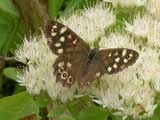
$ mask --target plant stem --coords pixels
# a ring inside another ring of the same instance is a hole
[[[41,27],[42,30],[44,30],[48,20],[49,20],[49,18],[47,10],[47,0],[12,0],[15,5],[17,8],[19,12],[22,19],[23,19],[26,30],[27,35],[30,35],[30,33],[39,33]]]

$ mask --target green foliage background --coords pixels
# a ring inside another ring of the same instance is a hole
[[[121,120],[121,117],[114,116],[108,111],[92,103],[88,97],[84,97],[71,102],[71,101],[65,104],[58,102],[57,101],[56,106],[53,110],[52,109],[48,115],[44,112],[44,108],[51,102],[50,98],[44,94],[43,96],[35,97],[30,95],[26,92],[24,87],[20,86],[15,82],[16,78],[16,66],[13,62],[7,61],[4,68],[0,70],[0,120],[17,120],[26,116],[33,114],[39,114],[43,120],[47,120],[47,117],[53,117],[59,120],[90,120],[88,119],[97,120]],[[22,20],[19,15],[11,0],[0,0],[0,56],[6,57],[10,57],[14,56],[14,51],[18,45],[22,43],[25,32],[24,26]],[[49,12],[52,19],[61,16],[66,16],[76,10],[84,9],[86,5],[86,0],[48,0]],[[117,13],[117,22],[116,26],[123,27],[122,19],[128,19],[131,14],[133,18],[133,11],[125,12],[121,12],[124,10],[120,9]],[[160,105],[155,112],[155,114],[150,120],[160,120]],[[87,2],[92,3],[93,6],[97,0],[87,0]]]

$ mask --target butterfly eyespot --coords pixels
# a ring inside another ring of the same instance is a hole
[[[68,77],[68,73],[67,72],[63,72],[61,75],[61,79],[66,79]]]
[[[72,84],[73,82],[73,77],[71,76],[69,76],[67,80],[67,83]]]
[[[64,68],[63,67],[57,70],[59,71],[57,72],[62,73],[64,69]]]

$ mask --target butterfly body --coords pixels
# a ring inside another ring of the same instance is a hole
[[[54,63],[53,65],[54,73],[56,76],[57,83],[59,80],[63,85],[64,86],[71,87],[76,81],[80,87],[91,84],[91,82],[99,78],[106,73],[109,74],[113,74],[123,70],[125,68],[133,64],[137,59],[139,55],[137,52],[131,49],[123,48],[118,48],[104,49],[100,50],[96,48],[92,49],[90,49],[89,45],[73,31],[64,25],[58,22],[53,21],[48,24],[47,28],[46,35],[48,39],[48,44],[50,48],[53,52],[54,54],[58,55],[58,57]]]

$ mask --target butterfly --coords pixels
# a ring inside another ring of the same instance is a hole
[[[46,36],[48,41],[48,45],[54,54],[58,55],[58,56],[53,65],[53,73],[54,73],[56,77],[56,81],[61,82],[63,86],[69,87],[69,88],[76,82],[78,82],[79,87],[82,87],[86,85],[90,85],[94,80],[98,79],[103,75],[106,73],[109,74],[114,74],[121,71],[131,65],[135,63],[138,58],[139,54],[135,51],[131,49],[125,48],[117,48],[103,49],[99,50],[98,48],[91,49],[89,45],[80,37],[73,31],[69,28],[61,23],[60,23],[56,21],[50,21],[47,26],[46,29]]]

